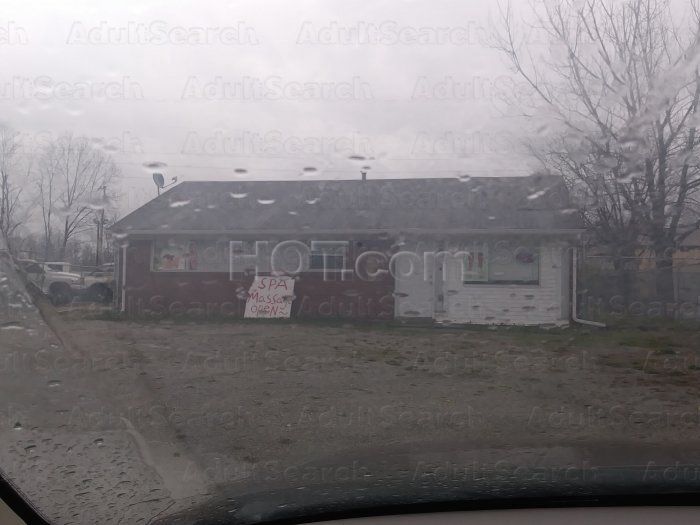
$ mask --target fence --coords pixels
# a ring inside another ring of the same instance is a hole
[[[578,299],[579,311],[587,318],[593,320],[605,320],[615,316],[622,317],[689,319],[700,320],[700,259],[687,257],[680,261],[675,261],[673,268],[659,270],[655,268],[651,259],[647,257],[628,257],[622,268],[614,268],[610,257],[602,256],[583,256],[578,276]],[[659,283],[671,283],[669,290],[659,290]]]

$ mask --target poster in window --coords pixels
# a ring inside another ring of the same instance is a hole
[[[485,247],[479,247],[477,248],[467,249],[463,261],[463,277],[464,281],[479,282],[484,282],[488,280],[488,267],[487,252]]]
[[[173,239],[158,240],[154,243],[152,271],[186,271],[190,272],[205,271],[228,271],[228,262],[226,245],[215,240]]]

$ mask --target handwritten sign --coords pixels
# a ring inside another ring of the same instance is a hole
[[[293,299],[294,284],[295,282],[293,278],[284,276],[278,277],[256,276],[249,290],[244,315],[245,318],[289,318]]]

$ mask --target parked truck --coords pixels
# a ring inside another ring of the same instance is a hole
[[[63,305],[68,304],[76,298],[102,303],[108,303],[112,301],[114,284],[113,271],[113,264],[106,264],[94,269],[80,273],[73,271],[62,271],[70,268],[69,263],[61,263],[57,262],[43,263],[28,259],[22,259],[17,261],[20,270],[24,273],[28,285],[48,297],[54,305]]]
[[[85,273],[83,277],[84,296],[89,300],[100,303],[111,303],[113,296],[113,292],[115,283],[114,278],[114,263],[106,263],[89,272]]]
[[[62,305],[70,303],[75,296],[80,293],[84,286],[84,281],[80,274],[54,270],[45,264],[29,259],[22,259],[17,261],[19,267],[21,271],[25,276],[29,288],[33,288],[37,291],[49,297],[53,305]]]

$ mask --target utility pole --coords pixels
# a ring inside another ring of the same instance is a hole
[[[96,253],[95,262],[95,266],[99,266],[100,262],[100,257],[102,248],[104,232],[105,216],[105,208],[107,200],[106,193],[106,184],[97,189],[102,189],[103,194],[102,197],[102,206],[100,212],[100,217],[96,220],[97,226]]]

